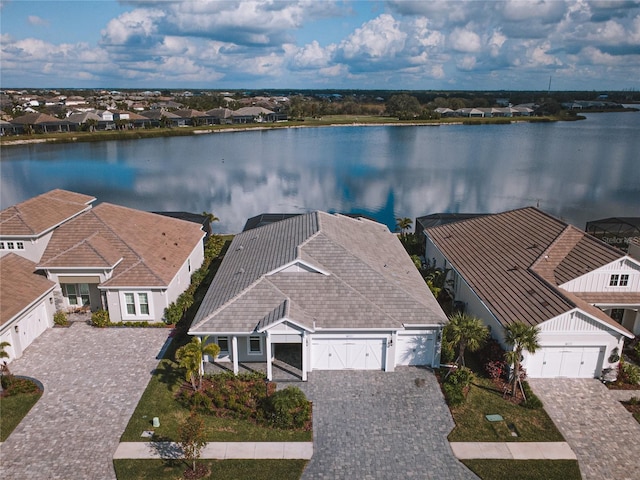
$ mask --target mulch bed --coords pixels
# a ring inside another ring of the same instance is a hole
[[[196,469],[187,468],[183,476],[184,480],[196,480],[208,476],[211,472],[210,468],[206,465],[201,463],[196,463]]]

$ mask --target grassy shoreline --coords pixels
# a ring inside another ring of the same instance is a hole
[[[221,133],[298,128],[351,126],[421,126],[462,125],[501,124],[548,122],[580,120],[586,118],[580,115],[572,118],[562,117],[524,117],[506,118],[502,117],[480,118],[443,118],[435,120],[405,121],[390,117],[370,116],[357,115],[359,116],[328,116],[318,119],[309,118],[302,120],[295,120],[270,124],[248,124],[161,128],[91,132],[68,132],[0,137],[0,145],[4,147],[19,145],[42,143],[69,143],[123,140],[135,140],[149,138],[162,138],[166,137]]]

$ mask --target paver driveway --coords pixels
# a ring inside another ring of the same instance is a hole
[[[640,480],[640,426],[626,409],[616,400],[616,396],[597,380],[593,379],[529,379],[530,385],[543,402],[546,410],[577,456],[583,479],[588,480],[614,479],[619,480]]]
[[[52,479],[115,480],[112,459],[122,433],[158,362],[156,358],[167,337],[168,329],[141,329],[116,328],[97,329],[75,322],[69,329],[49,329],[27,349],[22,357],[11,364],[12,373],[36,378],[44,384],[45,391],[41,398],[1,447],[1,460],[0,477],[13,480]]]
[[[455,426],[433,373],[427,370],[413,367],[402,367],[393,372],[369,371],[311,372],[307,383],[298,384],[313,402],[314,420],[314,454],[303,475],[302,479],[403,479],[407,478],[426,479],[473,479],[478,478],[454,457],[446,437]]]

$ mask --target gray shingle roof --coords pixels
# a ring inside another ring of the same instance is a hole
[[[312,212],[244,232],[235,237],[215,278],[189,330],[193,333],[251,332],[265,327],[285,317],[311,330],[352,328],[359,329],[385,328],[400,329],[405,324],[445,324],[446,318],[396,236],[384,226],[375,222],[319,212]],[[295,262],[304,262],[303,267],[294,272],[279,269]]]

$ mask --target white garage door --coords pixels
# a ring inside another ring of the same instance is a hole
[[[312,341],[312,369],[317,370],[343,370],[347,369],[362,370],[380,370],[383,368],[385,353],[385,339],[317,339]]]
[[[529,357],[526,367],[527,375],[533,378],[554,378],[558,377],[577,378],[595,378],[600,375],[603,362],[605,347],[580,347],[572,346],[570,347],[543,347],[534,355]]]
[[[397,337],[396,352],[396,365],[432,365],[433,360],[434,342],[434,333],[424,334],[404,335],[399,333]]]

